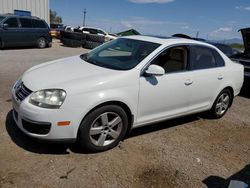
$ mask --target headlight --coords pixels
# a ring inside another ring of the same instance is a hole
[[[30,97],[29,102],[34,105],[37,106],[44,108],[54,109],[58,109],[63,103],[66,97],[66,93],[64,90],[58,89],[45,89],[47,90],[42,90],[34,92]]]

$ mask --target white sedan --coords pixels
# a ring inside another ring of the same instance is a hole
[[[15,84],[12,90],[13,108],[13,117],[19,128],[27,135],[40,139],[54,141],[74,141],[79,140],[83,147],[96,152],[105,150],[115,147],[131,129],[141,126],[195,113],[206,111],[214,118],[221,118],[227,111],[232,104],[234,97],[239,94],[243,83],[243,66],[233,62],[214,46],[193,40],[172,38],[164,39],[142,36],[131,36],[117,39],[107,43],[85,54],[64,59],[57,60],[36,66],[26,71],[23,75]]]
[[[88,34],[95,34],[100,36],[104,36],[105,38],[105,42],[110,41],[116,39],[117,39],[118,36],[114,34],[110,34],[103,30],[99,28],[87,27],[80,27],[79,30],[81,30],[83,33]]]

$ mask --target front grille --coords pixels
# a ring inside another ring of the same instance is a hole
[[[20,101],[22,101],[28,96],[32,93],[32,91],[26,87],[23,83],[23,81],[20,85],[16,86],[15,91],[16,98]]]
[[[31,133],[43,135],[45,135],[49,133],[51,126],[51,124],[50,123],[42,122],[44,123],[40,122],[35,122],[27,120],[22,119],[22,124],[24,129]]]

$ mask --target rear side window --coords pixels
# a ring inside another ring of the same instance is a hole
[[[4,24],[8,24],[9,29],[10,28],[14,28],[19,27],[18,24],[18,22],[16,18],[10,18],[4,22]]]
[[[216,62],[216,66],[219,67],[225,66],[225,63],[223,59],[219,53],[215,50],[213,50],[213,54],[215,58]]]
[[[191,49],[191,69],[193,70],[204,69],[216,67],[216,60],[214,55],[212,49],[206,47],[200,46],[192,46]]]
[[[40,20],[33,20],[33,27],[36,28],[47,28],[47,26],[44,21]]]
[[[20,21],[23,28],[32,28],[32,20],[27,18],[20,18]]]

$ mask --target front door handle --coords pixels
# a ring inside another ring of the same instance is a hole
[[[191,79],[189,79],[185,81],[185,85],[188,86],[194,83],[193,82]]]

